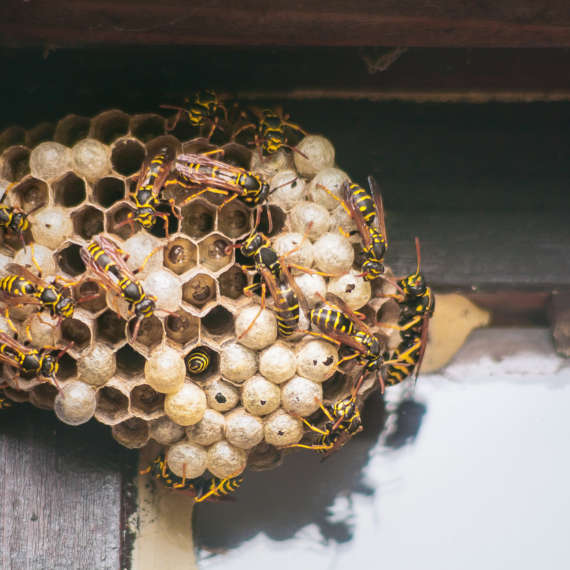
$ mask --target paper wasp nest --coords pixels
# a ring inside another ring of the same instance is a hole
[[[55,126],[44,124],[29,131],[13,128],[0,134],[0,176],[4,185],[14,182],[7,199],[29,213],[34,257],[48,280],[56,275],[79,282],[86,270],[78,252],[96,235],[104,232],[131,256],[128,263],[134,270],[158,244],[164,248],[151,258],[140,277],[146,291],[158,297],[156,314],[142,322],[136,342],[127,341],[126,305],[90,278],[74,288],[75,299],[88,296],[90,300],[76,307],[74,316],[55,328],[44,312],[41,321],[24,310],[14,310],[12,317],[23,339],[28,323],[36,346],[74,343],[61,360],[58,378],[63,388],[61,395],[48,383],[22,379],[6,388],[7,397],[43,408],[53,408],[61,420],[74,426],[92,418],[109,426],[115,439],[129,448],[140,448],[153,439],[166,447],[171,469],[180,476],[185,460],[193,477],[207,469],[218,477],[238,474],[248,464],[256,469],[278,465],[285,446],[300,441],[305,430],[298,416],[308,417],[318,425],[324,419],[317,406],[320,399],[329,404],[349,394],[352,378],[333,369],[339,357],[335,346],[312,338],[279,339],[274,313],[266,308],[243,339],[235,340],[258,312],[259,298],[252,300],[241,293],[254,277],[245,275],[236,262],[236,253],[227,254],[225,247],[246,237],[253,228],[255,213],[236,200],[219,210],[219,203],[200,197],[181,208],[182,220],[170,216],[170,236],[167,240],[161,227],[145,230],[122,223],[134,206],[127,196],[145,159],[165,146],[176,152],[197,152],[214,147],[203,139],[185,141],[167,133],[165,119],[155,114],[130,116],[120,110],[109,110],[91,119],[70,115]],[[324,137],[309,137],[299,144],[309,158],[283,150],[262,162],[254,150],[226,141],[225,159],[262,172],[273,187],[282,186],[270,196],[273,225],[272,244],[281,255],[301,244],[292,258],[294,263],[345,276],[332,279],[300,272],[295,276],[311,307],[330,290],[373,319],[385,299],[370,299],[381,283],[370,286],[361,279],[352,243],[337,231],[354,229],[339,203],[312,182],[317,179],[339,197],[346,174],[334,167],[334,147]],[[199,347],[209,356],[210,364],[206,372],[190,375],[184,358]],[[31,248],[22,249],[17,240],[9,240],[18,263],[32,266]],[[376,385],[373,376],[365,384],[364,394]],[[12,259],[5,252],[0,259],[2,268]],[[302,233],[308,230],[308,238],[301,245]],[[308,326],[301,316],[300,329]]]

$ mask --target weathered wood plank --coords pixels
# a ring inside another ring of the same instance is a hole
[[[443,0],[428,3],[415,0],[379,3],[373,0],[350,1],[294,0],[269,4],[256,0],[250,0],[222,5],[216,2],[188,3],[183,0],[171,0],[159,3],[149,0],[119,0],[114,2],[78,0],[71,5],[63,0],[39,0],[31,3],[9,0],[0,21],[6,42],[16,45],[54,43],[61,45],[111,44],[270,45],[299,45],[500,46],[570,46],[570,12],[567,3],[562,0],[536,3],[529,0],[508,0],[498,4]]]
[[[115,570],[120,567],[121,480],[124,469],[137,459],[133,455],[111,440],[109,429],[94,422],[82,427],[71,427],[63,425],[53,416],[53,412],[36,410],[27,405],[18,405],[2,413],[0,417],[0,453],[3,459],[0,468],[0,568],[73,570]]]
[[[530,212],[456,212],[444,210],[440,212],[411,212],[401,216],[393,216],[388,223],[390,246],[387,260],[396,273],[409,273],[415,269],[415,251],[413,239],[416,235],[421,238],[422,266],[424,273],[434,286],[451,287],[499,287],[513,289],[529,287],[570,288],[570,258],[567,253],[570,240],[570,229],[567,212],[542,212],[538,215]]]

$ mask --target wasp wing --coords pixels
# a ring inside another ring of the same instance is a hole
[[[6,268],[9,272],[20,276],[38,286],[45,288],[51,286],[47,282],[38,276],[33,273],[27,268],[19,264],[15,263],[11,263],[6,266]]]
[[[246,191],[231,180],[243,174],[248,174],[245,170],[223,162],[215,160],[203,155],[187,153],[178,155],[176,159],[175,170],[187,178],[191,183],[225,190],[243,195]],[[185,163],[199,165],[199,168],[191,168]]]
[[[379,185],[378,184],[374,177],[370,175],[368,178],[369,187],[375,204],[377,221],[379,229],[383,236],[386,242],[386,246],[388,243],[388,239],[386,230],[384,209],[383,205],[383,201]]]
[[[363,241],[364,245],[367,249],[371,247],[371,238],[368,226],[355,202],[354,196],[350,191],[350,187],[348,181],[345,181],[343,187],[344,200],[351,214],[351,216],[355,222],[359,233]]]

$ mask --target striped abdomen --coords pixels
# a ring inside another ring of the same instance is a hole
[[[277,297],[273,297],[275,305],[275,315],[277,319],[278,329],[279,333],[285,337],[292,335],[297,328],[299,319],[299,303],[297,297],[291,288],[287,283],[283,282],[278,285]]]
[[[354,324],[347,316],[340,311],[323,307],[315,308],[310,311],[310,323],[325,331],[337,331],[351,336],[354,332]]]
[[[420,338],[417,336],[415,337],[403,340],[394,352],[392,356],[392,360],[399,360],[400,362],[393,364],[387,366],[384,371],[385,377],[385,383],[388,385],[395,385],[400,383],[412,374],[417,364],[422,343]]]
[[[11,275],[0,279],[0,290],[13,296],[33,295],[36,291],[36,290],[33,284],[25,279],[15,275]]]
[[[226,496],[234,492],[239,488],[243,481],[243,477],[236,477],[225,479],[221,479],[213,476],[210,478],[201,477],[195,481],[197,493],[196,499],[199,499],[206,494],[210,493],[208,498],[212,497],[213,498]]]
[[[122,275],[119,268],[111,258],[96,242],[92,242],[87,247],[87,251],[97,266],[105,272],[111,273],[120,280]]]
[[[194,349],[186,358],[186,363],[187,369],[190,374],[200,374],[206,371],[210,364],[210,358],[209,354],[205,351],[201,349]]]
[[[356,207],[360,212],[362,217],[367,224],[371,224],[373,219],[376,214],[376,209],[374,201],[369,191],[368,191],[356,183],[351,183],[349,186],[349,191],[354,197],[354,202]]]

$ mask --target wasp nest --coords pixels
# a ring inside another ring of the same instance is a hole
[[[219,477],[235,476],[249,466],[262,469],[278,464],[286,446],[299,442],[305,434],[301,416],[319,424],[319,402],[331,403],[349,394],[353,379],[335,369],[339,356],[336,346],[310,336],[296,335],[281,339],[269,296],[268,307],[259,314],[259,298],[245,297],[243,288],[254,281],[253,273],[246,275],[239,266],[239,251],[227,249],[250,234],[255,223],[255,213],[237,200],[222,208],[209,193],[182,206],[180,219],[172,215],[167,206],[169,237],[158,223],[150,232],[124,222],[134,206],[127,196],[145,159],[167,146],[172,152],[200,152],[214,147],[206,139],[183,140],[167,133],[165,118],[154,114],[131,116],[113,109],[91,119],[71,115],[54,126],[27,131],[11,129],[1,135],[0,176],[4,187],[14,182],[5,200],[31,214],[26,249],[7,232],[4,239],[14,253],[2,252],[2,266],[11,261],[34,268],[32,256],[46,279],[59,275],[74,283],[74,298],[88,298],[59,326],[43,312],[42,319],[19,308],[11,313],[21,339],[28,324],[35,346],[73,344],[60,361],[58,377],[62,390],[33,378],[14,382],[7,378],[6,396],[44,408],[53,408],[61,421],[75,426],[93,418],[111,427],[114,438],[129,448],[141,448],[152,439],[165,446],[168,465],[175,474],[197,477],[206,470]],[[354,230],[354,226],[337,199],[347,175],[335,167],[334,145],[322,136],[307,136],[296,146],[303,154],[283,149],[261,161],[257,151],[226,141],[224,159],[261,173],[276,191],[269,196],[273,247],[283,256],[293,249],[289,262],[339,276],[330,278],[291,269],[311,308],[330,290],[375,321],[384,299],[374,298],[375,290],[361,276],[354,250],[360,239],[344,237],[337,229]],[[135,270],[157,246],[162,246],[139,275],[146,292],[158,298],[154,316],[143,320],[135,342],[123,301],[105,290],[85,268],[79,249],[104,232],[128,255],[128,266]],[[206,370],[191,370],[187,365],[188,356],[198,349],[210,359]],[[300,329],[307,328],[306,316],[301,315]],[[376,382],[372,376],[364,387],[372,388]],[[268,233],[268,220],[263,218],[264,231]]]

